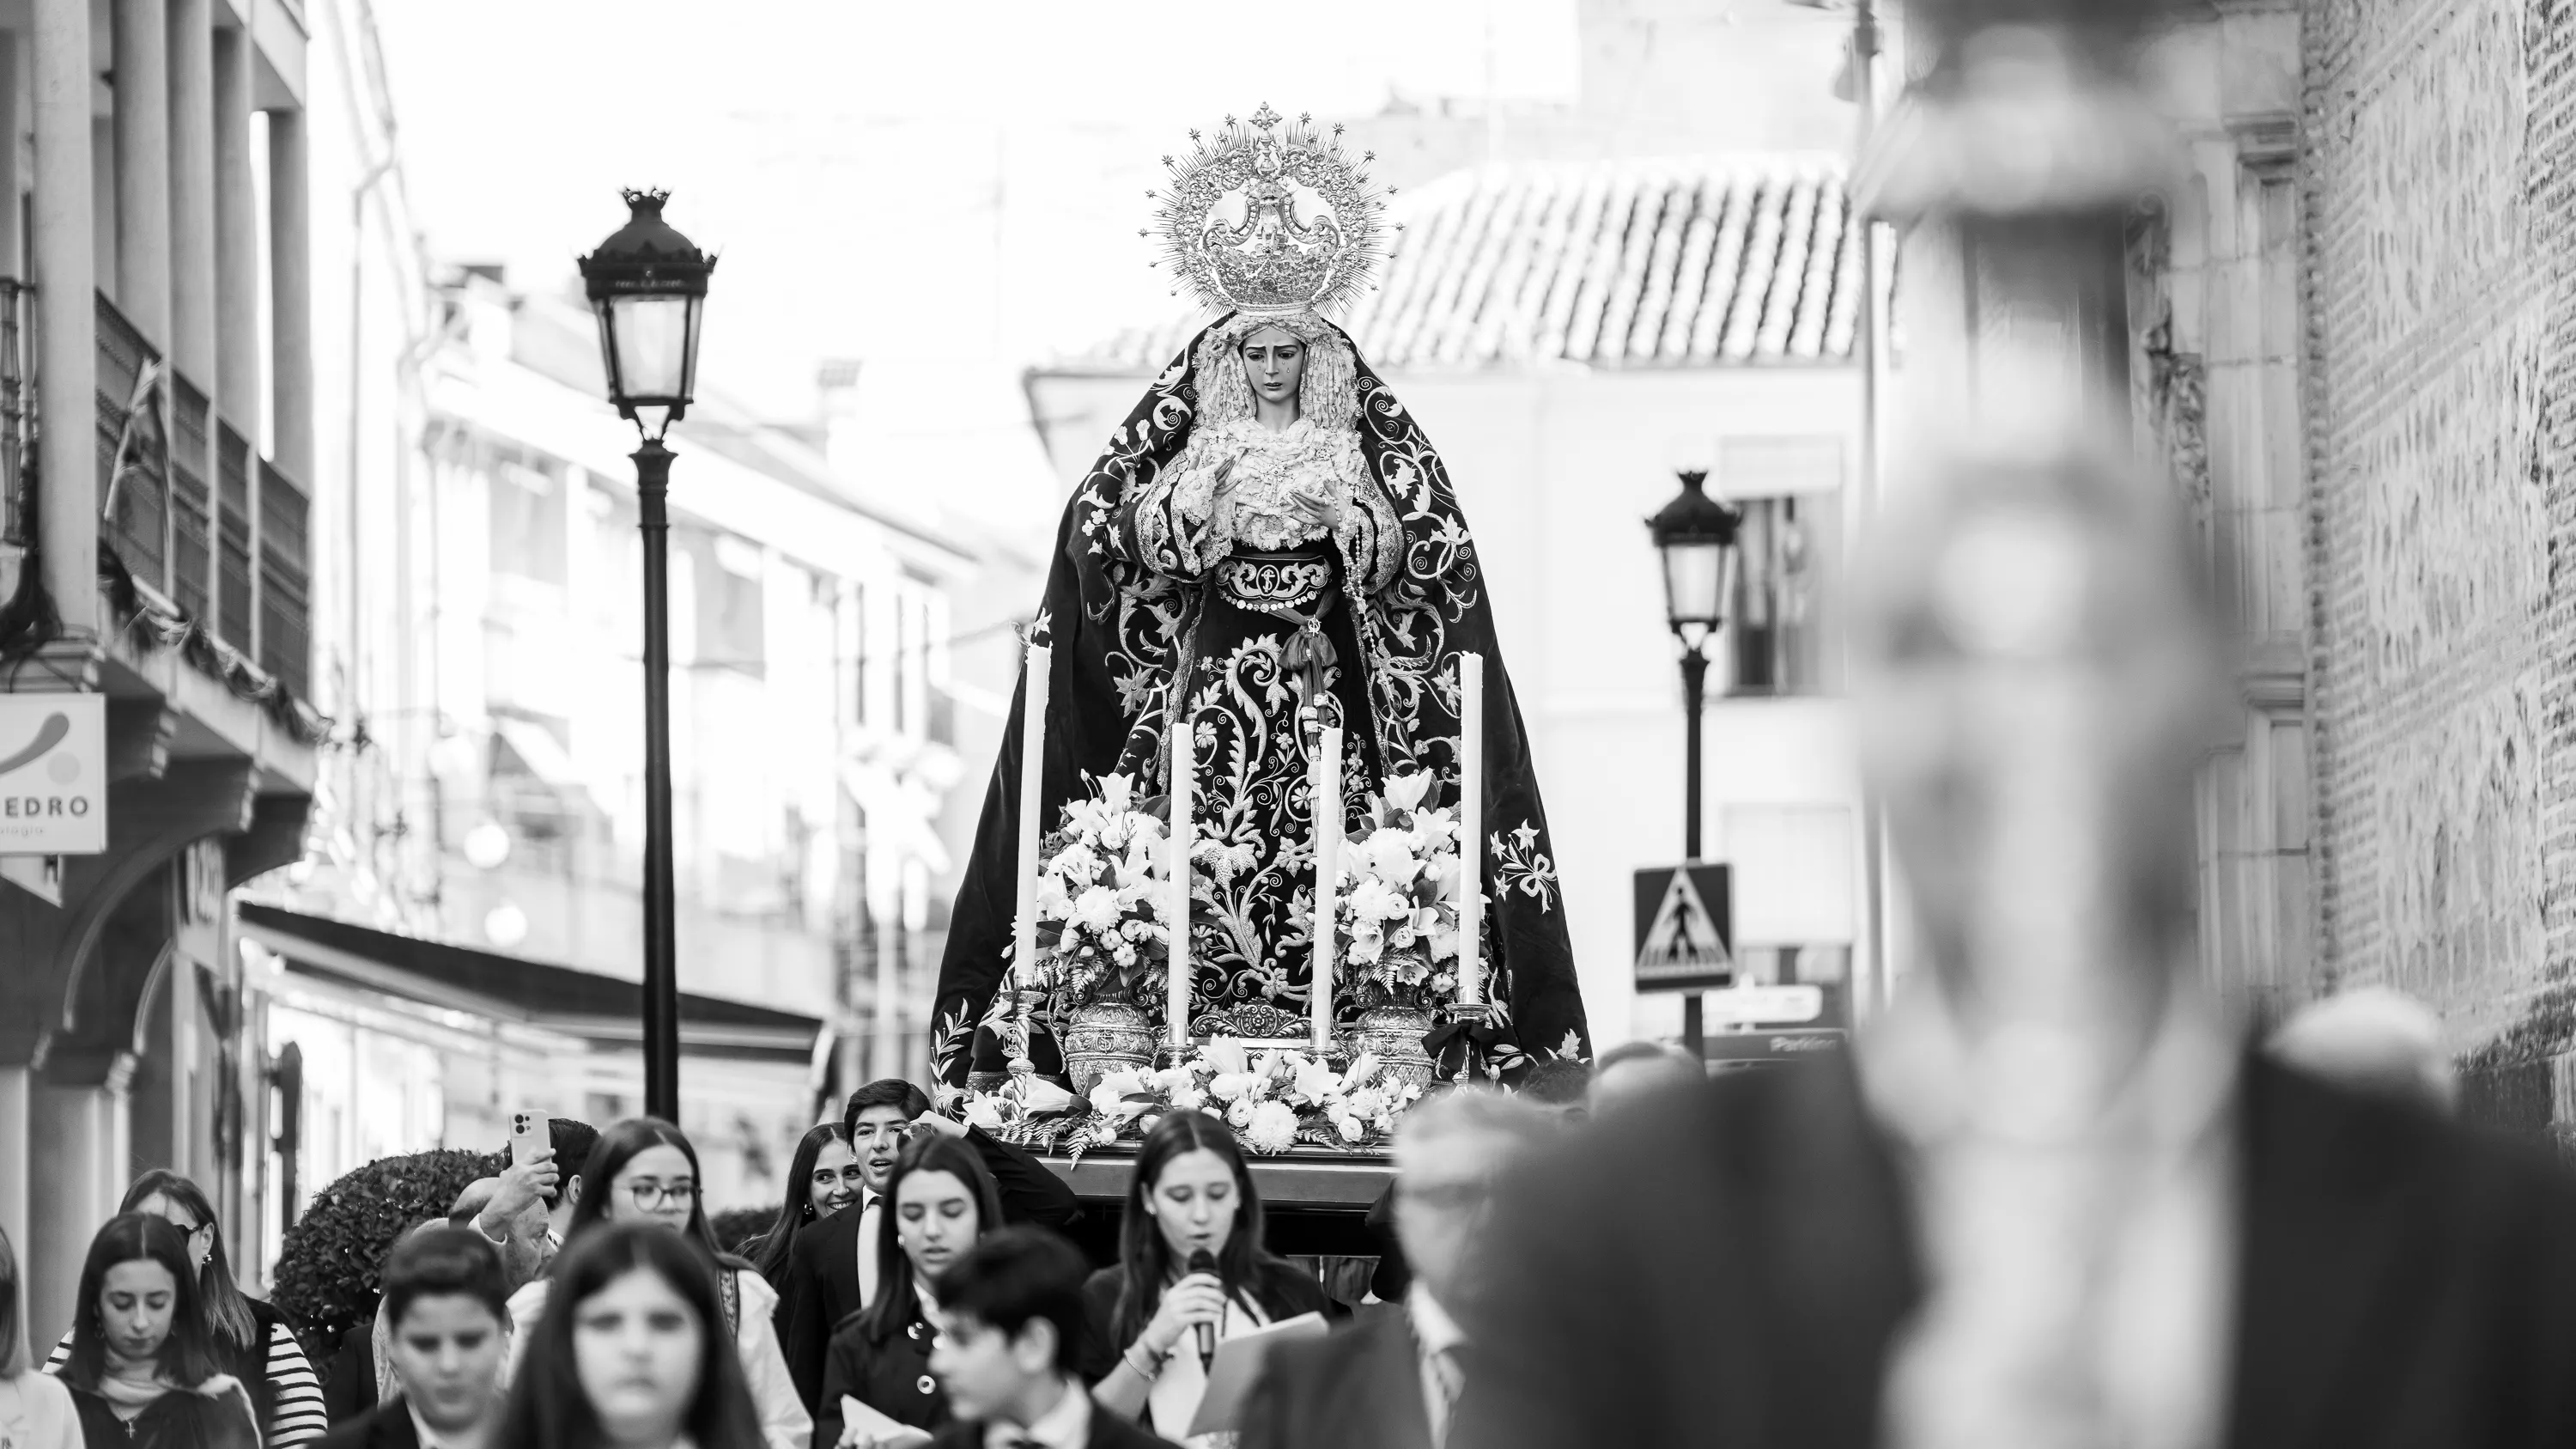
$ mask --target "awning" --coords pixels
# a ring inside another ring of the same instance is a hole
[[[242,933],[283,956],[292,971],[433,1006],[541,1028],[611,1047],[641,1045],[641,985],[598,973],[393,933],[247,901],[237,909]],[[688,1055],[776,1060],[804,1065],[813,1062],[826,1024],[814,1017],[682,991],[679,1004],[681,1047]]]

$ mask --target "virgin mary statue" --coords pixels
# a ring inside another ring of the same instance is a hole
[[[1065,509],[1032,642],[1050,645],[1041,781],[1048,825],[1099,776],[1161,780],[1172,721],[1185,721],[1195,745],[1192,995],[1201,1014],[1267,1006],[1309,1012],[1315,836],[1308,763],[1319,722],[1341,726],[1349,743],[1341,807],[1350,822],[1389,777],[1421,771],[1458,790],[1461,654],[1483,663],[1482,861],[1488,1009],[1432,1036],[1445,1067],[1507,1076],[1544,1057],[1587,1054],[1587,1034],[1547,831],[1523,726],[1499,657],[1477,552],[1442,460],[1404,406],[1323,312],[1362,291],[1379,246],[1379,201],[1336,138],[1263,110],[1245,123],[1234,120],[1179,165],[1161,219],[1183,284],[1221,314],[1161,371],[1117,430]],[[1015,700],[951,923],[935,1006],[934,1050],[943,1079],[962,1086],[1004,972],[1015,912],[1022,706]]]

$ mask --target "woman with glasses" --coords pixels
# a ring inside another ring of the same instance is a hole
[[[267,1303],[242,1293],[232,1275],[220,1227],[208,1198],[191,1179],[167,1169],[154,1169],[136,1177],[124,1195],[119,1214],[139,1213],[164,1219],[183,1234],[189,1259],[195,1266],[196,1302],[221,1371],[241,1383],[254,1408],[264,1449],[294,1449],[319,1440],[330,1425],[319,1378],[285,1317]],[[58,1373],[68,1359],[72,1337],[66,1334],[48,1361],[47,1370]]]
[[[847,1130],[840,1122],[828,1122],[812,1128],[798,1143],[787,1177],[786,1198],[776,1222],[766,1234],[743,1245],[746,1254],[772,1288],[783,1291],[795,1235],[806,1226],[859,1200],[865,1183],[865,1169],[856,1156]]]
[[[701,1203],[699,1162],[692,1143],[676,1125],[652,1117],[622,1121],[602,1133],[580,1175],[585,1187],[565,1234],[567,1252],[587,1234],[609,1225],[667,1228],[704,1255],[719,1289],[724,1333],[734,1345],[770,1449],[808,1449],[813,1424],[787,1371],[773,1321],[779,1295],[750,1263],[718,1249]],[[535,1337],[557,1272],[551,1266],[548,1275],[525,1286],[510,1299],[514,1360]]]

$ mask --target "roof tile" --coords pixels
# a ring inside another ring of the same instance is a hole
[[[1403,224],[1379,288],[1356,304],[1345,322],[1375,365],[1392,370],[1479,368],[1553,359],[1603,366],[1735,366],[1847,361],[1853,353],[1860,267],[1841,158],[1808,154],[1757,154],[1698,159],[1516,164],[1452,173],[1400,201],[1394,214]],[[1130,330],[1059,365],[1079,369],[1151,370],[1171,358],[1203,320],[1178,316],[1154,327]]]

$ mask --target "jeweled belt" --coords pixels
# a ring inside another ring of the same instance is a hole
[[[1327,722],[1339,724],[1339,712],[1325,687],[1325,674],[1336,664],[1336,653],[1321,627],[1321,619],[1330,610],[1336,560],[1328,545],[1318,544],[1310,548],[1273,552],[1237,552],[1220,563],[1215,570],[1215,584],[1229,600],[1244,608],[1276,617],[1298,627],[1284,649],[1283,663],[1302,678],[1306,703],[1321,703],[1331,716]]]
[[[1217,584],[1232,601],[1242,607],[1271,614],[1300,623],[1308,622],[1304,615],[1324,597],[1332,582],[1333,558],[1323,548],[1308,550],[1260,553],[1237,552],[1218,564]]]

